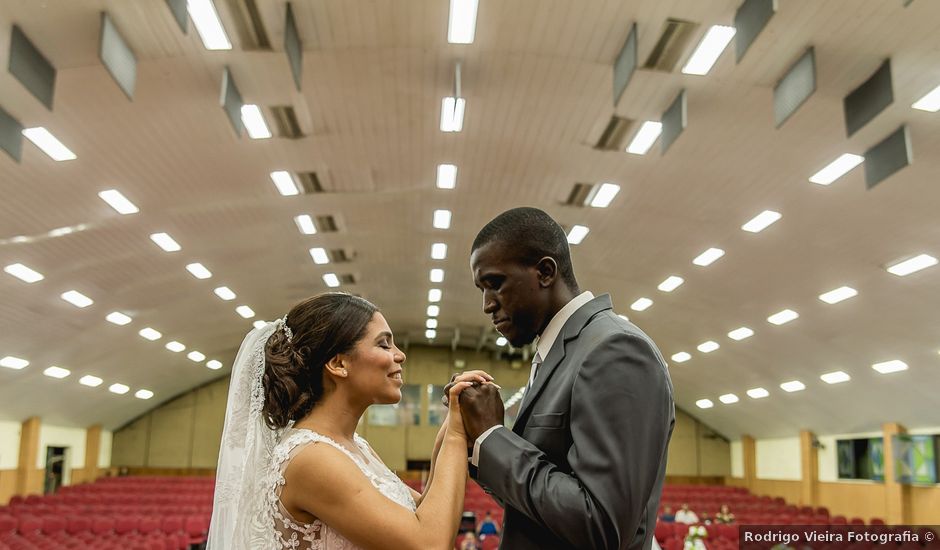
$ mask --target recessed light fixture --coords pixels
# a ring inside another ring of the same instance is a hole
[[[433,339],[435,338],[437,333],[436,330],[432,329],[427,329],[425,332],[425,337],[428,339]]]
[[[110,313],[106,316],[106,320],[116,325],[123,326],[128,324],[132,322],[132,318],[127,315],[120,312],[115,311]]]
[[[270,173],[270,177],[279,192],[282,196],[293,196],[299,194],[299,189],[293,178],[289,172],[281,170],[282,171],[275,171]]]
[[[439,268],[430,269],[429,278],[431,282],[438,283],[443,282],[444,276],[444,270]]]
[[[464,115],[466,104],[465,98],[459,97],[443,97],[442,102],[440,128],[441,132],[460,132],[462,129]]]
[[[211,50],[229,50],[233,47],[226,34],[212,0],[187,0],[187,10],[206,49]]]
[[[150,236],[151,240],[163,250],[167,252],[175,252],[181,250],[181,246],[167,233],[156,233],[151,235]]]
[[[833,372],[827,373],[820,376],[823,381],[829,384],[835,384],[845,382],[850,380],[851,378],[848,374],[842,371],[835,371]]]
[[[93,300],[75,290],[71,290],[62,294],[61,298],[66,301],[79,308],[84,308],[94,304]]]
[[[695,75],[706,75],[711,69],[737,31],[734,27],[718,25],[713,25],[707,32],[683,68],[681,73]]]
[[[439,189],[454,189],[456,184],[457,174],[457,166],[452,164],[439,164],[437,170],[437,180],[436,184]]]
[[[849,153],[845,153],[815,174],[809,178],[809,181],[821,185],[829,185],[853,169],[864,161],[864,157]]]
[[[661,134],[662,128],[662,123],[655,121],[645,121],[627,148],[626,152],[639,155],[645,155],[654,144]]]
[[[448,25],[448,42],[455,44],[471,44],[474,39],[478,7],[478,0],[450,0],[450,7]]]
[[[139,330],[139,335],[148,340],[152,341],[156,341],[162,337],[161,333],[149,327]]]
[[[760,399],[769,396],[769,392],[765,389],[761,387],[750,389],[746,392],[749,397],[755,399]]]
[[[72,373],[67,369],[56,366],[51,366],[42,372],[46,376],[58,379],[62,379],[67,377]]]
[[[682,363],[687,361],[691,359],[691,355],[686,352],[679,352],[672,355],[671,359],[677,363]]]
[[[86,386],[91,387],[95,387],[99,386],[104,382],[101,378],[91,375],[86,375],[79,379],[79,383]]]
[[[447,229],[450,227],[452,214],[450,210],[435,210],[433,216],[433,227],[439,229]]]
[[[108,388],[110,392],[120,395],[126,394],[130,388],[126,385],[118,383],[114,383]]]
[[[859,293],[854,289],[847,286],[843,286],[820,295],[819,299],[829,304],[834,304],[853,297]]]
[[[753,233],[757,233],[765,229],[783,217],[781,214],[777,212],[769,210],[765,210],[756,216],[741,227],[742,230]]]
[[[684,279],[682,277],[674,276],[670,276],[656,287],[661,291],[666,292],[670,292],[674,290],[684,283]]]
[[[716,350],[720,348],[720,346],[717,342],[711,341],[707,341],[697,346],[698,350],[703,353],[709,353]]]
[[[428,293],[428,301],[432,303],[436,303],[441,301],[442,297],[442,291],[439,289],[430,289]]]
[[[29,361],[27,360],[12,356],[7,356],[0,359],[0,367],[3,367],[16,370],[20,370],[24,368],[29,365]]]
[[[187,265],[186,268],[193,276],[199,279],[207,279],[212,277],[212,273],[202,264],[197,262],[198,263],[192,263]]]
[[[255,317],[255,313],[249,306],[245,305],[241,305],[236,307],[235,311],[244,318],[249,319]]]
[[[170,351],[176,353],[184,351],[187,347],[181,343],[177,341],[171,341],[164,346]]]
[[[256,105],[252,104],[246,104],[241,107],[241,119],[251,139],[264,139],[271,138],[272,135],[265,121],[260,108]]]
[[[299,215],[294,218],[296,224],[299,230],[302,234],[308,235],[312,235],[317,233],[315,225],[313,220],[311,216],[305,214],[303,215]]]
[[[328,287],[332,288],[339,287],[340,283],[339,279],[335,273],[327,273],[322,276],[323,280]]]
[[[612,183],[608,183],[601,183],[599,187],[595,187],[596,192],[590,202],[590,206],[596,208],[605,208],[609,206],[612,201],[620,191],[620,186]]]
[[[709,265],[720,258],[725,254],[724,250],[712,247],[708,249],[695,258],[692,262],[693,264],[704,267]]]
[[[431,318],[426,320],[426,328],[429,329],[436,329],[438,325],[438,320],[436,319]]]
[[[236,299],[236,294],[232,290],[225,286],[214,289],[214,293],[220,298],[226,301],[230,301]]]
[[[139,212],[139,208],[125,197],[118,191],[114,189],[110,189],[98,193],[99,197],[120,214],[125,215],[134,214]]]
[[[429,305],[427,308],[427,316],[430,317],[436,317],[439,315],[440,311],[440,307],[436,305]]]
[[[780,384],[780,386],[784,391],[792,393],[793,392],[805,390],[805,386],[802,382],[795,380]]]
[[[142,389],[135,392],[134,396],[139,399],[146,400],[152,398],[155,394],[151,391],[146,389]]]
[[[887,271],[895,275],[901,276],[905,276],[929,267],[937,265],[938,259],[926,254],[921,254],[913,258],[900,262],[888,267]]]
[[[711,408],[715,405],[714,404],[711,400],[707,399],[700,399],[696,401],[696,406],[697,406],[702,409],[706,409]]]
[[[580,244],[588,234],[590,230],[588,227],[580,225],[574,225],[569,232],[567,236],[567,240],[569,244],[576,245]]]
[[[639,299],[638,299],[630,306],[632,310],[639,311],[643,311],[649,308],[654,302],[650,299],[644,297]]]
[[[69,149],[44,127],[35,127],[22,130],[22,134],[51,158],[56,161],[64,161],[73,160],[77,158],[75,154]]]
[[[501,336],[496,339],[496,345],[501,347],[506,345],[509,341],[504,337]]]
[[[940,86],[938,86],[914,103],[912,106],[915,109],[931,112],[935,112],[940,111]]]
[[[789,309],[785,309],[768,317],[767,320],[769,322],[776,325],[782,325],[798,318],[799,314],[794,311]]]
[[[728,337],[734,340],[739,341],[747,338],[753,335],[755,333],[750,328],[741,326],[740,328],[733,330],[728,333]]]
[[[309,252],[315,264],[319,265],[328,264],[329,260],[327,253],[325,249],[320,247],[310,248]]]
[[[213,370],[217,370],[221,369],[223,365],[220,361],[213,359],[214,360],[210,360],[206,363],[206,367]]]
[[[878,363],[872,365],[873,369],[882,374],[888,374],[908,370],[908,365],[904,362],[900,360],[892,360],[884,362]]]
[[[731,404],[736,403],[740,400],[736,395],[732,393],[727,393],[729,394],[724,394],[719,397],[720,401],[725,404]]]
[[[27,283],[34,283],[44,279],[43,275],[20,263],[17,263],[6,266],[4,269],[5,272]]]
[[[200,362],[205,361],[206,357],[203,353],[194,350],[187,354],[187,358],[194,362]]]
[[[447,245],[444,243],[433,243],[431,250],[431,258],[435,260],[442,260],[446,259],[447,251]]]

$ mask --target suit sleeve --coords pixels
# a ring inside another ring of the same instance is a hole
[[[658,487],[674,418],[674,408],[671,386],[661,357],[648,340],[625,333],[616,333],[598,343],[580,366],[572,391],[570,427],[573,444],[567,456],[572,473],[564,471],[554,464],[535,446],[510,430],[495,430],[481,447],[478,479],[504,501],[573,546],[600,549],[620,549],[635,536],[651,495]]]

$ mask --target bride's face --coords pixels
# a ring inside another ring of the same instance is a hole
[[[391,404],[401,401],[402,373],[402,365],[406,356],[394,343],[392,333],[384,317],[379,313],[375,313],[367,328],[365,336],[356,344],[355,353],[351,355],[347,381],[357,392],[371,399],[374,404]]]

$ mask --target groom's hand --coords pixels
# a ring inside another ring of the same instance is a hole
[[[494,426],[503,425],[504,413],[504,407],[498,388],[492,384],[485,384],[468,388],[462,391],[459,397],[460,408],[468,441],[470,445],[483,433]]]

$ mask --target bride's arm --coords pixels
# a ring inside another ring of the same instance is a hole
[[[412,490],[413,496],[415,499],[416,504],[420,504],[424,498],[431,486],[432,481],[434,477],[434,472],[437,458],[446,434],[449,418],[445,417],[444,421],[436,437],[430,464],[430,469],[427,481],[424,488],[423,493],[417,493],[417,491]]]

